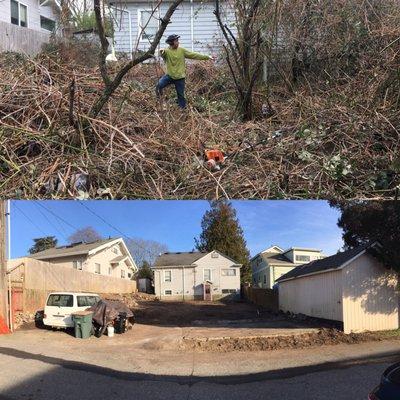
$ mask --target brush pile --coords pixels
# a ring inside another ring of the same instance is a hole
[[[170,89],[167,110],[162,110],[155,97],[155,85],[162,72],[157,63],[136,66],[129,74],[98,117],[89,120],[88,112],[104,87],[98,69],[53,55],[43,54],[33,59],[10,53],[0,54],[0,196],[4,198],[144,198],[156,199],[231,198],[392,198],[396,196],[400,170],[400,29],[383,28],[370,33],[380,42],[380,53],[365,53],[356,70],[330,79],[327,73],[306,73],[293,89],[278,81],[269,85],[269,101],[274,110],[273,115],[263,115],[262,111],[266,96],[265,84],[260,83],[255,99],[257,118],[244,124],[235,118],[235,103],[233,85],[225,68],[205,62],[191,65],[188,72],[187,86],[188,110],[180,111],[174,103],[175,93]],[[204,149],[219,149],[228,157],[220,171],[210,171],[204,162]],[[109,67],[117,70],[121,64],[116,63]]]

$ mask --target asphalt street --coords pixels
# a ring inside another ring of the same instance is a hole
[[[270,399],[293,400],[366,400],[369,391],[379,380],[381,373],[392,362],[398,359],[398,355],[386,355],[381,357],[363,358],[360,363],[342,364],[340,362],[318,366],[272,370],[267,372],[232,376],[187,376],[159,375],[121,371],[107,367],[107,362],[102,366],[82,362],[64,360],[53,357],[12,349],[0,348],[0,396],[1,400],[20,399],[38,400],[69,399],[141,399],[145,400],[172,399],[224,399],[235,400]],[[243,353],[243,357],[252,357],[251,353]],[[171,364],[171,371],[176,367]]]

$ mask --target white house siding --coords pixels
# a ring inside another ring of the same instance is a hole
[[[232,261],[218,254],[217,258],[212,257],[208,254],[195,262],[196,267],[188,267],[182,268],[182,266],[155,268],[154,273],[155,294],[163,300],[184,300],[203,299],[204,269],[210,269],[211,273],[212,291],[213,299],[240,294],[240,268],[232,266]],[[237,272],[235,276],[222,276],[221,269],[233,269]],[[171,271],[171,282],[164,282],[165,271]],[[223,293],[223,290],[235,290],[235,293]],[[171,289],[172,293],[167,295],[164,292]]]
[[[55,20],[55,15],[51,6],[39,6],[39,0],[22,0],[19,2],[27,7],[27,12],[28,28],[20,28],[23,29],[30,29],[41,32],[45,33],[49,32],[40,27],[40,15],[41,15],[47,18]],[[0,4],[0,21],[11,23],[11,4],[10,0],[3,0]]]
[[[375,259],[368,255],[364,254],[343,269],[343,292],[344,332],[371,330],[371,331],[382,330],[395,329],[399,328],[399,295],[396,291],[397,279],[395,275],[390,273]]]
[[[238,268],[232,267],[232,261],[218,254],[218,258],[212,258],[211,253],[196,261],[196,274],[195,297],[199,296],[203,297],[203,289],[202,284],[204,281],[204,269],[211,269],[211,278],[213,291],[212,292],[214,298],[225,296],[222,292],[223,289],[235,289],[239,295],[240,289],[240,269]],[[236,276],[222,276],[221,270],[230,268],[236,269]]]
[[[154,278],[155,293],[161,300],[193,300],[194,298],[193,289],[196,281],[194,268],[177,266],[177,267],[155,269]],[[171,271],[171,281],[166,283],[165,279],[165,271]],[[165,294],[166,290],[171,290],[171,294]]]
[[[202,2],[194,1],[192,4],[188,1],[184,1],[175,11],[160,43],[160,48],[166,47],[165,40],[168,35],[173,34],[179,34],[181,46],[194,51],[203,52],[207,54],[217,51],[218,47],[218,39],[222,37],[213,12],[215,7],[213,2]],[[114,12],[114,23],[115,27],[114,38],[116,51],[129,53],[131,44],[129,36],[131,31],[133,50],[138,49],[143,50],[148,48],[149,43],[138,41],[139,33],[139,10],[150,10],[155,3],[149,2],[127,2],[123,5],[119,5]],[[234,14],[231,10],[230,6],[225,6],[224,11],[227,20],[233,29]],[[171,3],[166,2],[161,4],[159,12],[160,18],[164,15]],[[191,17],[193,13],[193,39],[192,36]],[[129,28],[129,15],[131,24]]]
[[[297,278],[279,283],[279,306],[281,310],[296,313],[301,313],[309,316],[339,321],[343,321],[342,302],[342,282],[341,271],[333,271],[324,273]]]
[[[51,6],[39,6],[39,0],[24,0],[20,2],[27,6],[27,27],[21,27],[11,23],[11,4],[10,0],[3,0],[0,4],[0,51],[13,51],[25,53],[29,55],[33,55],[39,52],[43,44],[49,41],[50,37],[50,31],[41,28],[40,23],[40,15],[53,20],[57,20]]]
[[[112,267],[110,261],[122,255],[127,255],[122,250],[121,245],[113,245],[112,247],[104,249],[93,255],[88,257],[86,264],[89,272],[95,273],[95,265],[96,263],[100,264],[101,268],[101,274],[119,278],[121,278],[121,270],[125,271],[125,279],[130,279],[128,275],[133,273],[132,269],[125,264],[125,261],[120,262],[116,267]],[[118,254],[112,252],[113,248],[117,248]],[[109,269],[111,266],[111,275],[109,273]]]

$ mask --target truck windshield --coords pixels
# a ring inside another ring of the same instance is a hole
[[[72,307],[73,307],[73,297],[72,295],[60,294],[53,294],[51,295],[50,295],[47,302],[47,306]]]

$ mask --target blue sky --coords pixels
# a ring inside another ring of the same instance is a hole
[[[194,237],[198,237],[201,231],[201,218],[210,205],[207,201],[86,201],[20,201],[12,200],[11,205],[11,258],[25,255],[32,244],[32,238],[50,235],[57,237],[60,245],[67,242],[66,238],[77,229],[87,226],[92,226],[104,237],[116,237],[122,235],[85,208],[88,208],[127,236],[153,240],[166,244],[170,251],[191,251],[194,247]],[[324,201],[275,201],[246,201],[232,201],[235,208],[246,239],[251,256],[273,244],[286,248],[294,246],[320,248],[327,255],[334,254],[343,246],[341,231],[336,225],[339,213]]]

